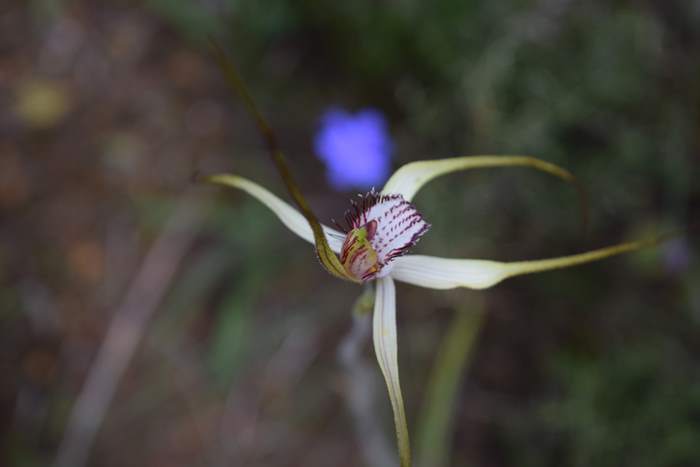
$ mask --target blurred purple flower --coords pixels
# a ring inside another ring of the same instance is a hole
[[[385,119],[381,113],[372,109],[366,109],[353,114],[338,108],[332,108],[325,113],[321,119],[321,124],[314,141],[315,152],[327,167],[327,179],[336,190],[343,190],[353,188],[368,188],[382,185],[389,175],[392,146]]]

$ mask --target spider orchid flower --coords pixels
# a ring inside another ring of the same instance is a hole
[[[553,164],[527,156],[468,156],[448,159],[412,162],[402,167],[390,177],[381,192],[371,191],[352,202],[352,209],[345,214],[347,226],[334,229],[309,219],[306,204],[297,202],[303,212],[297,210],[258,184],[237,175],[225,174],[208,177],[209,181],[245,191],[267,206],[291,231],[310,243],[315,243],[319,258],[328,271],[337,276],[356,283],[377,282],[373,318],[373,342],[377,359],[386,383],[394,417],[401,467],[407,467],[411,464],[408,431],[398,371],[395,280],[431,289],[449,289],[461,287],[472,289],[489,288],[510,277],[572,266],[635,250],[655,241],[631,242],[574,255],[533,261],[503,262],[480,259],[459,259],[407,254],[412,246],[431,228],[411,200],[425,184],[441,175],[468,169],[505,166],[523,166],[536,169],[570,182],[575,181],[569,172]],[[323,236],[320,240],[316,235],[322,228]]]

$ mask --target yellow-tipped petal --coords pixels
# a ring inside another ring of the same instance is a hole
[[[544,172],[569,182],[574,182],[575,178],[570,172],[554,164],[530,156],[501,156],[482,155],[478,156],[468,156],[434,160],[417,161],[406,164],[399,169],[392,175],[383,188],[382,193],[402,194],[405,199],[410,201],[425,184],[437,177],[453,172],[471,169],[515,166],[530,167]]]
[[[493,286],[507,278],[520,275],[546,271],[573,266],[603,259],[612,256],[641,249],[658,243],[662,238],[625,243],[574,255],[542,260],[511,262],[501,262],[485,260],[455,259],[416,255],[409,255],[395,259],[395,264],[390,274],[396,280],[432,289],[450,289],[460,287],[475,289],[484,289]]]
[[[409,467],[411,463],[410,444],[402,394],[400,386],[397,352],[396,306],[394,281],[389,277],[377,279],[376,293],[373,320],[373,339],[376,356],[386,383],[393,412],[401,467]]]
[[[314,244],[315,241],[313,232],[308,222],[300,212],[258,184],[240,176],[229,174],[220,174],[205,178],[209,182],[239,189],[244,191],[252,196],[261,202],[271,210],[289,230],[308,242]],[[336,253],[340,252],[344,238],[344,234],[336,230],[324,225],[322,227],[329,245],[332,250]]]
[[[582,253],[574,255],[541,260],[513,262],[505,264],[507,273],[506,277],[510,277],[518,275],[540,272],[569,267],[596,261],[613,256],[638,250],[658,243],[661,239],[650,239],[640,241],[628,242]]]

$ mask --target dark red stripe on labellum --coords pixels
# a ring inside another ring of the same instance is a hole
[[[346,269],[354,274],[362,274],[357,278],[363,281],[387,275],[390,271],[392,259],[407,253],[430,227],[424,220],[413,204],[396,194],[380,195],[373,190],[365,195],[359,195],[359,202],[351,199],[351,209],[344,213],[348,228],[342,230],[347,234],[341,257]],[[349,259],[348,252],[353,248],[359,249]],[[364,238],[366,245],[357,245],[358,238]],[[376,258],[376,266],[373,261],[368,258]],[[367,253],[360,256],[360,252]]]

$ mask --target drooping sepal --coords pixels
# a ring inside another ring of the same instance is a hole
[[[396,317],[396,303],[394,283],[390,276],[377,280],[376,294],[373,318],[373,340],[376,357],[385,380],[393,412],[397,439],[398,450],[401,467],[411,467],[411,460],[410,443],[402,393],[400,383],[398,363],[398,351]]]

